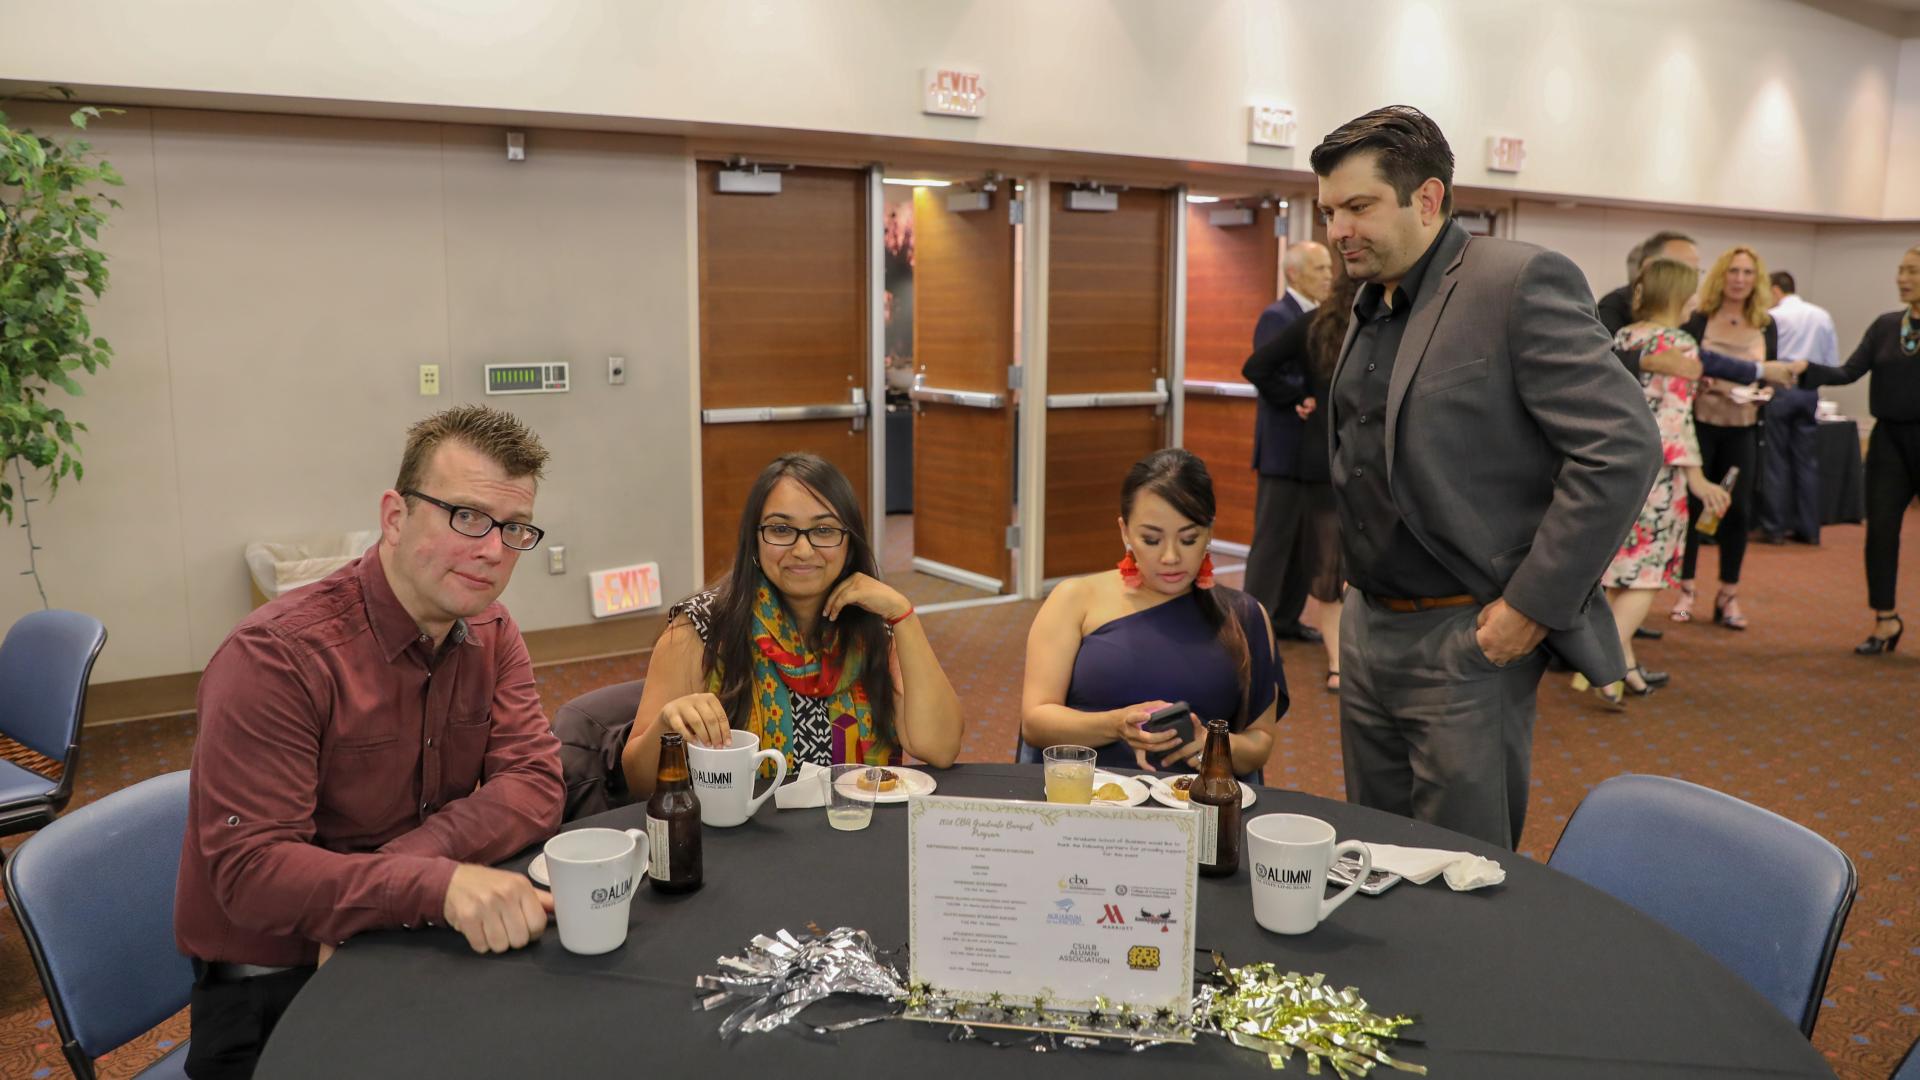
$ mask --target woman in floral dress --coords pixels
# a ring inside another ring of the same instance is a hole
[[[1622,707],[1625,691],[1644,696],[1669,679],[1665,673],[1649,673],[1634,657],[1633,634],[1645,619],[1657,590],[1676,584],[1689,520],[1687,497],[1689,490],[1714,514],[1723,513],[1731,500],[1728,491],[1706,480],[1693,422],[1694,381],[1648,372],[1640,378],[1662,437],[1664,468],[1656,477],[1638,518],[1602,579],[1628,665],[1624,682],[1593,689],[1609,706]],[[1634,289],[1634,311],[1637,321],[1619,330],[1615,348],[1635,350],[1643,357],[1670,348],[1697,359],[1697,341],[1679,327],[1687,301],[1698,285],[1699,271],[1677,260],[1663,257],[1647,263]]]

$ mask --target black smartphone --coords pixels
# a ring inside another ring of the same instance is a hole
[[[1178,734],[1178,739],[1168,751],[1176,750],[1190,743],[1196,737],[1191,707],[1185,702],[1176,702],[1153,712],[1142,726],[1144,731],[1155,733],[1173,731]],[[1150,758],[1156,767],[1161,765],[1160,755]]]

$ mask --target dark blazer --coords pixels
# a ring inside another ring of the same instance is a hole
[[[1270,399],[1267,393],[1261,392],[1258,406],[1251,465],[1263,476],[1293,477],[1304,425],[1293,409],[1304,387],[1296,387],[1293,400]],[[1302,320],[1303,308],[1290,291],[1261,312],[1254,333],[1254,345],[1256,350],[1272,341],[1289,325]]]
[[[1450,225],[1410,309],[1389,385],[1385,438],[1389,488],[1410,532],[1484,605],[1500,598],[1549,629],[1547,646],[1598,686],[1622,678],[1626,667],[1611,614],[1598,589],[1599,579],[1635,521],[1662,460],[1660,437],[1639,385],[1617,362],[1582,273],[1566,256],[1523,243],[1469,235]],[[1322,403],[1330,433],[1341,430],[1332,397]],[[1352,346],[1351,328],[1341,363]]]
[[[1303,482],[1330,483],[1325,403],[1329,389],[1325,383],[1312,377],[1307,334],[1315,319],[1312,312],[1289,323],[1274,339],[1257,348],[1243,366],[1242,376],[1258,390],[1263,410],[1270,406],[1283,409],[1298,422],[1297,405],[1309,396],[1322,404],[1304,422],[1297,453],[1291,462],[1292,469],[1283,475]]]

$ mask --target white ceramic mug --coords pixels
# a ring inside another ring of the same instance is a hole
[[[758,750],[758,738],[752,732],[733,729],[728,747],[718,748],[687,744],[690,770],[699,800],[702,823],[708,826],[729,827],[744,824],[785,780],[787,765],[783,754],[775,749]],[[773,761],[777,770],[772,784],[757,798],[752,795],[759,764],[764,759]]]
[[[588,828],[560,833],[547,841],[543,848],[561,943],[568,951],[590,956],[611,951],[623,944],[628,933],[629,910],[634,890],[641,884],[649,866],[649,841],[641,829]]]
[[[1290,814],[1270,814],[1248,821],[1246,831],[1255,920],[1267,930],[1285,934],[1308,933],[1350,898],[1372,869],[1371,852],[1364,843],[1357,841],[1336,842],[1335,828],[1320,819]],[[1324,898],[1327,873],[1337,854],[1351,851],[1358,854],[1363,865],[1353,882],[1333,898]]]

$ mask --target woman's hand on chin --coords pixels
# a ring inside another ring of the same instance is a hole
[[[912,609],[911,603],[894,588],[866,574],[856,572],[843,581],[830,592],[821,614],[829,620],[835,620],[841,611],[849,607],[858,607],[874,613],[891,622],[899,619]]]

